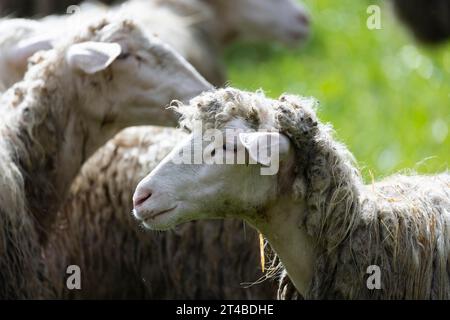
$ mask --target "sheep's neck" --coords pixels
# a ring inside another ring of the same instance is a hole
[[[339,144],[333,141],[332,137],[323,133],[320,139],[328,143],[315,143],[308,153],[308,159],[304,169],[307,182],[307,189],[305,197],[307,205],[305,223],[308,229],[308,233],[314,236],[319,245],[330,250],[337,248],[348,236],[354,226],[358,224],[360,200],[360,193],[362,182],[358,171],[355,167],[349,151]]]
[[[267,209],[266,213],[267,221],[256,223],[256,226],[268,240],[271,246],[278,255],[290,278],[299,292],[305,297],[313,277],[314,264],[315,258],[315,247],[313,239],[307,233],[300,220],[299,209],[300,204],[288,199],[282,199]]]

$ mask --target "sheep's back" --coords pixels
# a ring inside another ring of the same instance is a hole
[[[367,186],[361,201],[361,217],[346,241],[333,250],[325,251],[319,256],[312,293],[313,298],[381,299],[450,299],[450,177],[448,173],[432,176],[393,176],[385,180]],[[368,273],[367,268],[372,265],[380,267],[381,290],[369,290],[367,286]]]

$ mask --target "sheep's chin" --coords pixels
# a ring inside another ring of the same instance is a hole
[[[181,223],[177,222],[180,220],[177,214],[176,213],[176,209],[157,216],[156,217],[143,220],[142,225],[147,229],[157,231],[166,231],[174,228],[179,224]]]
[[[168,225],[162,225],[151,223],[143,222],[142,224],[144,228],[153,231],[167,231],[172,229],[176,226]]]
[[[297,48],[301,48],[305,46],[307,41],[308,39],[309,41],[310,34],[309,29],[304,29],[306,30],[299,30],[295,31],[285,32],[277,37],[275,38],[278,39],[285,46],[292,49]]]

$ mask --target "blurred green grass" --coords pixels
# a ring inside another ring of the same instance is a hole
[[[304,0],[313,17],[313,35],[305,47],[293,50],[288,50],[272,45],[250,45],[238,44],[227,50],[226,57],[231,85],[242,89],[253,90],[263,88],[268,96],[276,97],[285,92],[316,97],[321,103],[319,114],[322,121],[333,123],[338,139],[346,143],[355,156],[366,178],[372,174],[379,178],[398,171],[412,169],[420,173],[431,173],[447,170],[450,158],[450,44],[435,48],[419,46],[393,15],[386,1],[324,0]],[[371,3],[381,5],[382,30],[370,30],[366,27],[367,7]]]

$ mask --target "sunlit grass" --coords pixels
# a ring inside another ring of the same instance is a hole
[[[291,51],[268,45],[237,45],[228,50],[226,60],[232,85],[244,89],[252,90],[263,88],[269,96],[276,97],[284,92],[316,97],[321,103],[320,118],[334,125],[338,138],[346,143],[357,158],[365,176],[369,177],[369,168],[377,178],[404,169],[413,169],[422,173],[438,172],[448,168],[450,156],[450,44],[436,48],[427,48],[417,45],[392,14],[385,1],[371,1],[375,3],[382,3],[382,30],[368,30],[366,23],[368,2],[349,0],[304,0],[312,13],[314,24],[314,34],[306,47]]]

